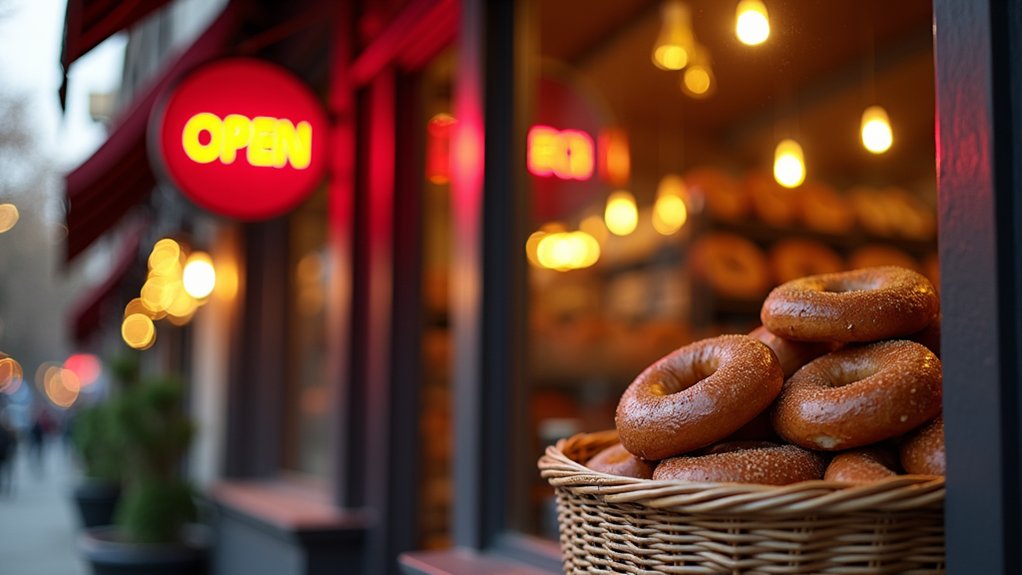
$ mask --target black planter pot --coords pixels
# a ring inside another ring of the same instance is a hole
[[[103,481],[86,479],[74,491],[73,495],[79,514],[82,526],[86,528],[109,525],[113,524],[114,511],[119,500],[121,491],[119,485]]]
[[[96,527],[84,530],[79,539],[79,550],[91,566],[93,575],[207,575],[211,537],[208,530],[199,524],[187,527],[184,541],[177,543],[143,544],[125,542],[118,537],[116,527],[110,526]]]

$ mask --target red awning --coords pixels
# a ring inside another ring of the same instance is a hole
[[[224,53],[237,28],[237,2],[231,2],[220,15],[179,58],[162,71],[146,89],[139,91],[135,99],[123,112],[107,140],[92,156],[66,176],[67,223],[68,231],[65,260],[70,262],[113,225],[134,206],[148,196],[156,181],[147,153],[146,142],[146,129],[151,112],[163,92],[184,75],[196,67]]]
[[[65,104],[67,73],[71,64],[114,34],[129,27],[165,4],[170,0],[68,0],[66,11],[61,61],[64,74],[60,92],[61,106]]]
[[[73,342],[81,346],[95,330],[100,327],[104,313],[104,308],[117,292],[119,287],[129,274],[133,264],[139,260],[139,252],[143,228],[141,224],[128,232],[107,278],[86,295],[78,300],[72,308],[70,318]]]

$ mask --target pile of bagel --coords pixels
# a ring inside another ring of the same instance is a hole
[[[819,479],[852,484],[866,483],[901,474],[944,475],[945,463],[941,406],[942,375],[939,354],[939,299],[932,283],[919,273],[899,267],[887,266],[810,276],[786,282],[770,292],[761,307],[762,326],[747,335],[723,335],[683,346],[650,365],[627,387],[618,404],[615,420],[620,442],[596,454],[585,465],[599,472],[647,479],[780,485]]]

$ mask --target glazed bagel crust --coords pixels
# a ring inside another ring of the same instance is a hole
[[[908,473],[914,474],[937,475],[945,475],[946,466],[943,417],[939,416],[934,420],[908,435],[900,450],[900,457],[902,465]]]
[[[824,474],[824,480],[851,483],[869,483],[897,475],[896,471],[892,467],[894,463],[894,457],[879,448],[860,448],[837,454],[828,465]]]
[[[626,450],[619,442],[600,451],[586,462],[586,467],[601,472],[614,475],[644,479],[650,479],[654,469],[654,465],[635,456]]]
[[[678,349],[651,365],[638,376],[623,393],[616,411],[616,425],[622,443],[628,451],[646,460],[658,460],[678,455],[709,445],[730,435],[764,411],[777,396],[783,382],[783,375],[777,359],[767,346],[752,338],[744,335],[726,335],[700,341]]]
[[[788,339],[807,341],[866,342],[905,336],[918,332],[929,325],[938,313],[939,305],[938,297],[931,283],[921,274],[895,266],[883,266],[836,273],[811,276],[788,282],[772,290],[764,302],[761,312],[762,323],[773,333]]]
[[[830,342],[807,342],[784,339],[772,333],[764,326],[760,326],[748,334],[767,345],[777,357],[781,366],[786,379],[792,375],[800,368],[814,359],[824,354],[834,350],[837,344]]]
[[[811,449],[830,451],[843,450],[875,443],[907,432],[936,417],[941,411],[941,393],[942,377],[940,360],[923,345],[906,340],[892,340],[861,346],[843,348],[814,360],[799,370],[785,384],[771,413],[774,430],[789,442]]]
[[[677,480],[699,482],[753,483],[771,485],[783,485],[822,478],[825,465],[820,455],[793,445],[743,449],[698,456],[683,456],[666,459],[657,466],[653,475],[653,480]]]

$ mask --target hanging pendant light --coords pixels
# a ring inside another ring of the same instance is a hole
[[[684,199],[686,194],[683,180],[679,175],[669,174],[662,178],[658,187],[657,194],[653,209],[652,222],[654,229],[659,233],[666,236],[672,235],[681,229],[687,221],[688,211]]]
[[[662,5],[661,12],[662,20],[660,33],[653,47],[652,54],[653,63],[659,68],[665,70],[681,70],[687,65],[691,57],[691,51],[694,44],[689,11],[687,7],[679,0],[668,0]]]
[[[716,82],[711,65],[708,50],[703,46],[697,45],[693,51],[693,58],[683,72],[681,86],[684,93],[690,97],[697,99],[707,98],[715,92]]]
[[[611,233],[620,236],[626,236],[632,233],[637,227],[638,217],[636,202],[634,196],[626,190],[619,190],[611,193],[607,200],[604,217],[607,228]]]
[[[865,149],[874,154],[882,154],[889,150],[893,143],[893,134],[888,115],[883,107],[876,105],[867,108],[863,113],[861,121],[861,140]]]
[[[803,151],[799,143],[789,138],[782,141],[776,146],[773,170],[775,180],[781,185],[787,188],[796,188],[804,182],[806,173]]]
[[[767,40],[770,34],[770,24],[766,7],[761,0],[740,0],[736,10],[736,34],[739,40],[746,45],[753,46],[761,44]]]

